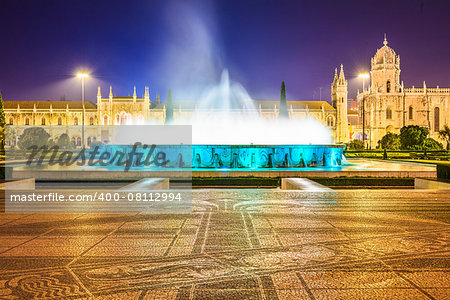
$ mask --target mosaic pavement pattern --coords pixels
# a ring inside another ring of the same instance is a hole
[[[91,214],[0,214],[0,299],[219,299],[448,299],[450,294],[450,223],[450,192],[442,191],[388,190],[349,190],[332,193],[313,193],[273,190],[199,190],[194,192],[194,212],[190,214],[143,215]]]

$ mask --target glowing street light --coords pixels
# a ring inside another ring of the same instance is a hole
[[[362,121],[363,125],[362,132],[362,139],[364,147],[365,148],[366,148],[365,139],[365,93],[364,95],[365,89],[365,80],[366,78],[370,78],[370,75],[367,73],[360,73],[357,78],[361,78],[363,82],[363,91],[362,112],[362,116],[363,120]]]
[[[77,74],[77,78],[87,78],[89,77],[89,73],[82,71],[84,72],[78,72]]]
[[[363,92],[364,94],[365,86],[365,79],[370,77],[371,76],[367,73],[362,73],[358,75],[358,78],[361,78],[363,81]]]
[[[84,129],[85,123],[85,106],[84,101],[85,95],[85,80],[90,76],[88,72],[86,71],[81,71],[77,73],[76,76],[79,79],[81,79],[82,87],[82,146],[84,149],[85,145],[85,127]]]

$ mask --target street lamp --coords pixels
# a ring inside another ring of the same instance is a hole
[[[363,94],[365,90],[365,79],[370,77],[371,76],[367,73],[360,73],[358,76],[358,78],[362,78],[363,82]]]
[[[86,71],[81,71],[76,74],[77,78],[81,79],[82,87],[82,147],[85,148],[85,127],[84,129],[85,123],[85,106],[84,101],[85,95],[84,89],[85,91],[85,81],[88,77],[89,79],[89,73]]]
[[[365,79],[370,77],[371,76],[367,73],[360,73],[357,78],[361,78],[363,83],[363,90],[362,92],[363,96],[362,103],[362,113],[363,121],[362,119],[363,124],[362,133],[362,137],[364,148],[366,148],[365,139]]]

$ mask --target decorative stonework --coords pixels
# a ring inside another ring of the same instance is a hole
[[[450,88],[431,88],[427,87],[424,80],[423,87],[419,88],[414,87],[410,88],[405,88],[403,82],[400,81],[400,58],[393,49],[388,46],[386,38],[383,47],[377,50],[376,54],[371,60],[371,84],[369,90],[357,95],[357,100],[359,104],[360,126],[355,130],[362,132],[363,111],[365,116],[365,131],[369,141],[369,146],[374,149],[377,145],[377,142],[388,132],[388,128],[393,128],[392,132],[399,133],[402,126],[415,125],[424,126],[429,128],[431,137],[435,139],[439,139],[437,127],[441,129],[445,124],[450,124]],[[392,111],[392,119],[388,119],[389,114],[387,111],[389,107]],[[437,107],[439,110],[439,116],[434,115]],[[376,107],[376,110],[371,109],[372,106]],[[363,102],[366,104],[363,110]]]

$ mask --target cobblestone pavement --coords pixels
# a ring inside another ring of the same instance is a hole
[[[450,193],[445,191],[389,190],[345,190],[334,193],[313,193],[273,190],[194,190],[194,212],[187,214],[108,214],[0,214],[0,299],[58,298],[87,299],[335,299],[448,299],[450,294],[449,229]]]

